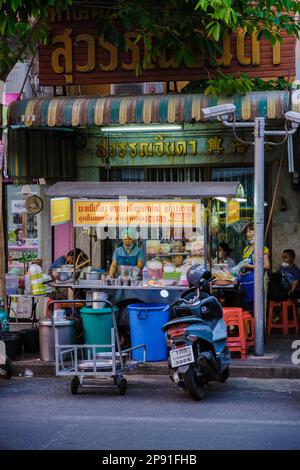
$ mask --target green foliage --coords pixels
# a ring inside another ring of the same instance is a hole
[[[230,96],[236,94],[244,95],[250,92],[257,91],[266,91],[290,89],[291,85],[284,77],[280,77],[276,80],[264,80],[260,78],[251,78],[246,74],[242,74],[237,77],[227,74],[220,74],[220,78],[214,79],[194,81],[190,82],[185,88],[180,91],[183,93],[203,93],[206,95],[221,96]]]
[[[17,62],[25,58],[28,53],[34,51],[39,42],[44,43],[47,41],[48,33],[48,29],[45,21],[49,13],[49,8],[54,8],[59,10],[63,10],[72,4],[72,0],[0,0],[0,80],[5,81],[9,73]]]
[[[224,31],[235,31],[239,28],[243,28],[251,35],[256,28],[258,32],[258,39],[267,38],[273,46],[277,40],[282,41],[280,31],[284,30],[287,34],[299,37],[300,33],[300,24],[296,17],[300,10],[300,3],[296,0],[258,0],[254,2],[246,0],[116,0],[111,9],[106,8],[98,14],[98,23],[100,32],[110,35],[121,24],[126,31],[135,31],[139,33],[136,43],[144,42],[146,46],[144,59],[138,65],[137,73],[152,63],[157,62],[160,51],[165,49],[168,57],[175,57],[177,66],[181,63],[189,66],[195,64],[200,57],[206,56],[214,60],[216,49],[220,51],[221,47],[218,43]],[[238,85],[242,90],[249,85],[243,81]],[[115,44],[119,42],[119,37],[115,34]]]
[[[14,230],[12,232],[11,230],[8,234],[8,241],[11,243],[16,242],[16,234]]]
[[[30,252],[30,251],[26,253],[22,253],[22,255],[16,260],[20,263],[23,263],[23,269],[24,275],[25,275],[29,268],[30,263],[34,260],[37,259],[37,256],[35,252]]]

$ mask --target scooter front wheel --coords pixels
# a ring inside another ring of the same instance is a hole
[[[203,398],[204,394],[204,389],[198,378],[196,373],[196,369],[194,365],[191,365],[188,370],[188,371],[183,374],[184,382],[186,390],[194,401],[199,401]]]

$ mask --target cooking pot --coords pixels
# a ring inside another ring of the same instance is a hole
[[[49,271],[52,280],[60,282],[69,282],[73,280],[74,275],[74,271],[73,267],[69,268],[67,265],[59,268],[54,268]],[[80,274],[80,270],[76,270],[75,277],[76,280],[78,278]]]
[[[85,272],[84,275],[84,279],[87,280],[100,280],[101,276],[101,273],[96,271],[91,271],[89,272]]]

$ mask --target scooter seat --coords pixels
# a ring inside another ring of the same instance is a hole
[[[162,326],[163,331],[164,331],[171,326],[184,323],[187,324],[191,324],[200,323],[205,324],[206,322],[195,315],[194,316],[184,317],[177,318],[166,323]]]

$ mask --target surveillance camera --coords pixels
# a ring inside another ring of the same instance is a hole
[[[285,113],[285,119],[292,122],[292,124],[299,126],[300,122],[300,113],[298,112],[293,111],[289,111]]]
[[[234,105],[230,103],[220,105],[206,108],[202,108],[201,112],[204,118],[227,116],[230,114],[234,113],[236,109],[235,105]]]

